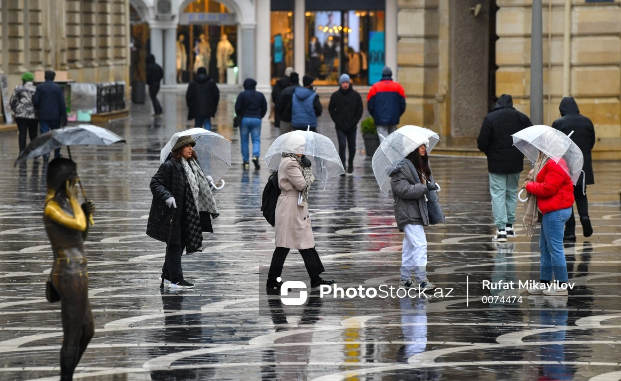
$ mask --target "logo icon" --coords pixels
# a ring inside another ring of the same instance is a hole
[[[307,297],[306,284],[301,281],[287,281],[282,284],[281,289],[281,296],[288,296],[288,289],[301,289],[299,297],[295,298],[288,297],[286,298],[281,298],[282,303],[285,305],[292,305],[296,306],[303,305],[307,301]],[[282,279],[279,276],[276,281],[281,282]]]

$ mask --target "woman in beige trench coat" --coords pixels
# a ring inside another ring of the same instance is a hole
[[[322,279],[319,275],[325,270],[315,248],[307,199],[310,186],[314,180],[310,167],[312,162],[304,156],[305,139],[302,134],[294,134],[287,142],[286,150],[294,153],[283,153],[278,172],[278,181],[281,192],[277,204],[275,214],[275,242],[276,248],[273,254],[267,282],[267,288],[279,288],[283,283],[280,278],[287,255],[291,249],[297,249],[302,256],[308,273],[311,279],[311,287],[317,287],[323,284],[331,284],[335,282]]]

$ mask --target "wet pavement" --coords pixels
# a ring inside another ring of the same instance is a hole
[[[150,104],[133,106],[130,119],[116,121],[105,126],[126,138],[127,144],[108,147],[76,147],[71,150],[85,189],[98,207],[85,249],[89,260],[90,299],[97,331],[78,367],[75,379],[102,380],[505,380],[621,380],[621,210],[619,202],[620,162],[595,162],[596,185],[589,187],[590,214],[596,233],[586,240],[578,227],[578,242],[565,247],[570,277],[575,286],[568,297],[528,296],[516,290],[483,290],[483,280],[506,282],[538,278],[538,236],[526,237],[518,224],[517,237],[504,244],[492,244],[492,220],[485,159],[431,157],[434,176],[441,186],[440,198],[448,224],[425,228],[429,245],[429,278],[442,292],[402,297],[348,298],[351,288],[380,289],[398,284],[403,235],[395,227],[391,198],[380,194],[360,135],[354,173],[314,186],[309,200],[317,249],[327,270],[323,277],[336,280],[346,296],[321,295],[319,289],[307,290],[307,300],[300,306],[285,305],[280,297],[266,294],[263,286],[265,266],[269,264],[274,247],[274,230],[260,215],[260,199],[269,171],[242,171],[238,132],[231,127],[233,96],[221,101],[215,130],[233,141],[233,166],[225,177],[227,184],[216,196],[222,216],[214,221],[214,234],[204,234],[204,252],[182,257],[185,277],[197,285],[192,291],[159,290],[159,276],[166,246],[144,234],[151,198],[148,182],[159,166],[159,151],[172,134],[187,127],[183,93],[163,92],[164,118],[150,118]],[[44,297],[44,286],[53,258],[41,221],[45,188],[45,165],[40,159],[12,167],[18,152],[16,133],[5,132],[0,137],[0,380],[57,380],[59,352],[62,341],[59,304],[49,304]],[[308,282],[299,253],[291,252],[283,278]],[[263,123],[261,151],[263,155],[279,131]],[[318,130],[336,141],[335,132],[325,112]],[[302,294],[291,290],[293,299]]]

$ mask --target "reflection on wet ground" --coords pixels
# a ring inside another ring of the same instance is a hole
[[[302,306],[286,306],[278,295],[266,295],[260,280],[273,250],[274,233],[259,211],[262,190],[269,171],[242,171],[238,132],[231,127],[233,96],[225,94],[215,123],[217,131],[233,141],[233,166],[225,178],[228,185],[216,195],[222,215],[214,222],[215,234],[205,234],[204,252],[182,258],[186,277],[197,284],[195,289],[182,292],[160,291],[158,279],[165,247],[144,235],[151,197],[148,185],[159,164],[159,151],[174,132],[187,127],[183,94],[163,93],[164,118],[151,119],[148,105],[133,106],[131,118],[110,123],[107,127],[126,138],[128,144],[109,147],[76,147],[71,150],[87,192],[97,205],[96,223],[86,244],[96,334],[80,364],[75,379],[180,380],[477,380],[621,380],[620,246],[621,212],[618,197],[620,163],[595,163],[596,185],[589,188],[590,212],[596,234],[565,247],[570,277],[575,286],[568,298],[528,296],[515,290],[482,290],[481,281],[506,282],[538,278],[538,236],[527,238],[517,225],[518,237],[505,244],[491,244],[492,222],[485,160],[480,159],[432,157],[434,175],[442,187],[441,198],[448,224],[426,228],[429,245],[429,278],[445,291],[440,297],[340,299],[311,290]],[[57,380],[61,333],[59,305],[44,301],[44,282],[51,268],[51,251],[41,223],[47,165],[39,159],[13,167],[17,151],[16,133],[0,133],[0,380]],[[354,173],[314,187],[310,201],[316,245],[327,269],[326,278],[336,279],[342,289],[397,284],[402,236],[395,227],[391,199],[380,194],[360,137]],[[292,252],[283,275],[288,280],[307,280],[299,254]],[[261,152],[265,152],[279,131],[264,123]],[[325,114],[318,129],[336,142],[335,131]]]

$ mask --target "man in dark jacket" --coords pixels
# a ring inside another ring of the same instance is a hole
[[[37,86],[37,89],[32,99],[33,104],[38,113],[41,133],[44,133],[59,128],[63,122],[66,122],[67,116],[66,106],[62,88],[58,84],[54,83],[55,72],[49,70],[45,72],[45,82]],[[55,150],[55,157],[61,157],[60,148]],[[44,155],[45,160],[49,159],[49,155]]]
[[[241,117],[240,134],[241,151],[243,160],[243,170],[249,170],[249,134],[252,139],[253,153],[252,160],[256,170],[260,169],[259,161],[260,151],[260,144],[261,122],[267,111],[267,103],[264,95],[260,92],[256,91],[257,82],[251,78],[247,78],[243,85],[245,90],[238,95],[235,105],[235,114]]]
[[[381,81],[374,84],[369,91],[367,98],[368,104],[367,106],[370,114],[373,118],[377,129],[377,133],[385,137],[396,130],[397,124],[399,124],[400,116],[405,112],[406,106],[405,92],[402,86],[398,83],[392,80],[392,70],[387,66],[383,67]]]
[[[155,62],[155,57],[153,54],[149,54],[146,59],[147,66],[146,67],[146,77],[149,93],[154,110],[154,116],[158,116],[162,114],[163,110],[161,105],[157,98],[157,95],[160,89],[160,83],[163,78],[163,70],[161,66]]]
[[[557,119],[551,126],[557,129],[568,135],[571,134],[570,139],[579,147],[583,154],[584,162],[583,166],[584,176],[581,175],[574,189],[574,196],[583,229],[583,233],[584,237],[590,237],[593,233],[592,227],[588,213],[588,202],[586,194],[586,185],[590,185],[594,184],[594,177],[592,165],[591,153],[596,141],[594,127],[590,119],[580,114],[578,106],[573,97],[564,97],[561,102],[559,107],[561,118]],[[576,240],[575,231],[575,218],[572,207],[572,215],[565,225],[564,241],[572,242]]]
[[[285,76],[281,78],[276,82],[272,88],[272,92],[271,97],[275,107],[278,103],[281,97],[284,90],[291,85],[290,76],[295,70],[291,67],[287,67],[285,70]],[[281,117],[280,113],[279,113],[274,110],[274,127],[280,127]]]
[[[291,85],[284,89],[278,101],[275,105],[275,113],[280,114],[280,133],[281,135],[292,131],[291,122],[292,117],[291,112],[292,95],[295,88],[300,87],[299,80],[299,76],[297,72],[292,72],[289,78]]]
[[[338,90],[332,94],[330,100],[328,108],[331,118],[334,121],[339,145],[339,155],[345,168],[345,157],[346,145],[349,145],[349,159],[347,169],[348,174],[353,172],[353,164],[356,148],[356,141],[357,125],[361,118],[363,113],[363,106],[360,94],[354,90],[350,82],[350,78],[346,73],[340,76],[340,86]]]
[[[210,119],[215,116],[218,106],[220,93],[216,84],[208,74],[205,68],[201,66],[198,70],[194,80],[189,85],[186,94],[186,101],[188,109],[188,120],[195,119],[195,127],[202,127],[210,131],[211,129],[211,123]]]
[[[309,76],[303,76],[303,87],[296,88],[292,91],[291,102],[291,125],[293,130],[307,130],[310,126],[310,131],[316,132],[317,124],[317,117],[322,114],[322,106],[320,102],[318,94],[313,89],[314,78]]]
[[[502,94],[495,107],[484,119],[477,141],[479,150],[486,154],[488,163],[490,190],[492,202],[492,208],[497,229],[496,235],[493,240],[499,242],[505,242],[507,237],[515,237],[514,226],[519,176],[523,169],[524,156],[513,144],[512,135],[532,125],[530,119],[524,114],[514,109],[511,95]]]

